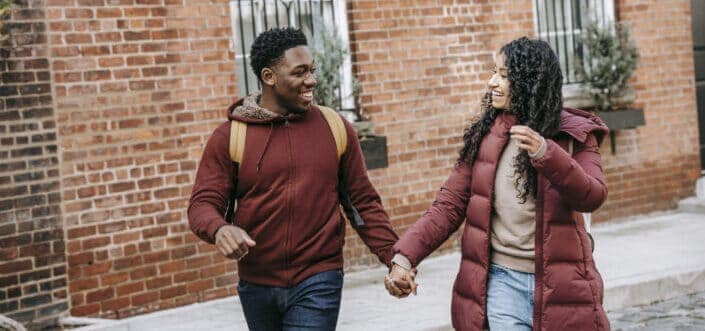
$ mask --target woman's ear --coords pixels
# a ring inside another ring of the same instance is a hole
[[[263,84],[270,86],[274,86],[276,83],[277,78],[275,72],[270,68],[266,67],[262,69],[261,74]]]

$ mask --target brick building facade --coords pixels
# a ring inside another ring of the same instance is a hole
[[[61,202],[58,138],[58,129],[51,85],[51,66],[49,61],[48,28],[45,18],[46,8],[32,4],[22,6],[12,13],[12,18],[4,27],[4,31],[13,30],[12,35],[3,42],[0,51],[0,170],[0,313],[21,321],[50,322],[58,314],[66,312],[69,306],[67,287],[67,271]]]
[[[189,232],[185,212],[200,153],[213,128],[224,120],[224,110],[237,93],[229,1],[181,0],[21,0],[4,28],[12,34],[2,45],[0,103],[0,313],[37,326],[67,315],[119,318],[235,294],[236,266]],[[476,113],[488,74],[492,53],[511,38],[536,35],[532,0],[474,1],[440,0],[348,0],[347,9],[354,72],[361,84],[361,107],[371,116],[377,133],[387,136],[389,167],[369,171],[398,232],[402,232],[427,209],[456,158],[463,129]],[[599,221],[674,207],[679,199],[693,194],[693,184],[700,172],[689,0],[615,0],[616,18],[629,24],[641,55],[640,65],[631,82],[636,92],[636,106],[644,108],[646,126],[616,133],[617,154],[610,154],[607,140],[602,155],[611,196],[595,217]],[[346,267],[353,270],[377,263],[352,230],[345,246]],[[455,237],[443,247],[453,248]]]

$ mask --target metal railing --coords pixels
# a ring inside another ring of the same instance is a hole
[[[592,21],[601,26],[609,26],[614,20],[614,5],[613,0],[534,0],[534,16],[536,20],[536,30],[538,38],[549,43],[558,56],[564,77],[564,84],[581,83],[575,74],[577,54],[581,59],[585,48],[579,38],[586,28]]]
[[[238,90],[241,96],[258,90],[261,86],[259,81],[250,68],[249,51],[254,40],[259,33],[275,27],[294,27],[299,28],[303,31],[310,43],[313,39],[316,32],[324,29],[336,27],[336,13],[335,0],[230,0],[233,34],[237,66]]]

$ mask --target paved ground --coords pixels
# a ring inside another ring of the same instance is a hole
[[[613,330],[618,331],[622,330],[626,331],[633,330],[687,330],[700,331],[705,330],[705,292],[701,292],[696,294],[686,295],[673,299],[664,301],[649,305],[632,307],[612,312],[609,315]]]
[[[680,312],[686,309],[694,320],[703,315],[703,299],[677,299],[675,304],[649,306],[644,309],[654,309],[653,315],[634,313],[641,309],[628,307],[666,300],[692,293],[705,292],[705,214],[671,212],[666,214],[646,216],[619,223],[593,227],[593,234],[596,241],[595,260],[605,282],[605,306],[618,327],[625,330],[640,330],[640,326],[652,327],[649,321],[653,320],[653,329],[679,330],[678,323],[689,323]],[[382,282],[385,272],[382,267],[346,275],[338,330],[450,330],[450,299],[452,284],[458,269],[460,254],[456,252],[425,260],[420,267],[418,279],[420,286],[418,296],[400,300],[386,294]],[[130,330],[247,330],[238,297],[232,297],[83,328],[77,330],[125,331]],[[681,318],[669,319],[669,314],[681,314]]]

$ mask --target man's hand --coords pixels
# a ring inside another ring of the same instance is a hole
[[[242,259],[249,251],[249,247],[255,247],[256,243],[242,228],[232,225],[224,225],[217,231],[215,240],[217,249],[226,257],[237,260]]]
[[[398,298],[402,298],[407,297],[410,293],[416,295],[417,284],[415,283],[416,269],[407,270],[394,263],[389,273],[385,278],[385,287],[390,294]]]

